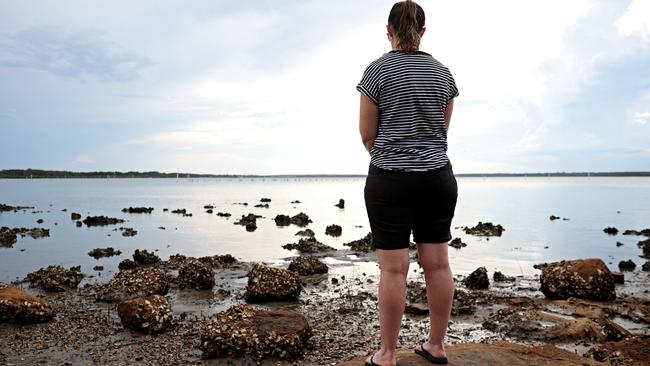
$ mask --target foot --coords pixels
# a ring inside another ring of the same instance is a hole
[[[447,357],[446,353],[444,349],[444,345],[435,345],[427,341],[427,342],[417,346],[415,350],[424,350],[426,351],[434,357],[437,358],[445,358]]]
[[[396,365],[396,361],[394,357],[388,357],[380,351],[378,351],[370,356],[365,360],[365,364],[367,365],[388,366],[392,366]]]

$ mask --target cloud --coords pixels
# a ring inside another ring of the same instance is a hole
[[[107,40],[96,32],[66,32],[63,28],[54,26],[42,26],[28,29],[4,35],[0,40],[3,51],[0,55],[0,66],[33,69],[68,77],[79,78],[90,76],[109,81],[128,81],[137,78],[140,71],[145,68],[150,66],[154,63],[147,58],[121,49]]]
[[[633,122],[638,124],[643,125],[647,124],[650,120],[650,112],[637,112],[632,115],[632,120]]]
[[[75,157],[71,162],[71,164],[76,165],[88,165],[93,164],[96,162],[88,155],[84,154],[80,154]]]

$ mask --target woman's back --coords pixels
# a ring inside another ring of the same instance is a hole
[[[379,124],[378,133],[371,150],[371,164],[381,168],[390,170],[421,171],[436,169],[448,164],[445,121],[444,116],[449,100],[459,95],[453,78],[448,69],[429,54],[421,51],[412,52],[390,51],[371,63],[366,69],[357,89],[379,106]]]

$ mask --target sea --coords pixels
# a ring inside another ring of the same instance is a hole
[[[135,248],[153,251],[163,259],[178,253],[190,256],[230,254],[241,260],[262,262],[282,268],[298,253],[283,249],[282,245],[298,241],[297,231],[304,229],[293,225],[278,228],[273,219],[277,214],[294,215],[304,211],[313,221],[308,227],[315,231],[317,240],[340,250],[324,257],[324,261],[341,273],[352,271],[377,273],[378,269],[373,255],[360,256],[347,250],[343,244],[364,237],[370,230],[363,199],[364,177],[253,177],[249,178],[77,179],[0,179],[0,203],[35,207],[31,209],[0,213],[0,226],[50,229],[50,236],[43,239],[21,238],[10,248],[0,247],[0,283],[21,280],[28,273],[49,265],[59,264],[65,267],[80,265],[83,272],[98,282],[108,280],[120,261],[131,256]],[[601,258],[615,271],[620,260],[633,260],[639,267],[645,262],[636,243],[646,238],[621,234],[625,230],[650,228],[650,177],[542,177],[458,177],[459,198],[451,234],[467,244],[463,249],[449,248],[450,263],[454,274],[467,274],[481,266],[510,275],[533,275],[540,272],[532,267],[538,263],[577,258]],[[124,219],[124,224],[99,227],[77,227],[71,217],[72,211],[85,216],[103,215]],[[465,234],[461,228],[491,221],[506,228],[501,237],[484,238]],[[92,248],[117,248],[123,253],[115,257],[95,259],[87,254]],[[250,213],[261,215],[253,232],[233,223],[239,218]],[[151,214],[127,214],[121,210],[131,206],[153,207]],[[342,226],[342,235],[336,238],[325,234],[325,228],[333,223]],[[137,229],[137,235],[130,237],[121,236],[120,226]],[[270,198],[269,208],[254,207],[263,198]],[[619,234],[609,235],[602,231],[607,227],[618,227]],[[192,216],[183,216],[170,211],[184,208]],[[340,198],[346,200],[344,209],[335,207]],[[228,218],[217,216],[217,211],[233,214]],[[205,205],[214,205],[213,214],[206,212]],[[105,267],[103,271],[92,270],[97,265]],[[560,216],[560,220],[549,220],[550,215]]]

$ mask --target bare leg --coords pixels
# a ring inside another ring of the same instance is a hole
[[[447,329],[452,306],[454,290],[454,285],[451,271],[448,259],[448,243],[417,243],[419,261],[424,271],[426,285],[426,289],[430,318],[430,328],[428,340],[422,346],[435,357],[446,357],[444,346],[444,339]]]
[[[372,356],[372,362],[381,365],[396,365],[395,355],[398,337],[405,305],[406,278],[408,273],[409,261],[408,249],[389,250],[376,250],[379,262],[380,270],[379,295],[379,315],[381,339],[381,349]],[[370,356],[367,360],[370,362]]]

